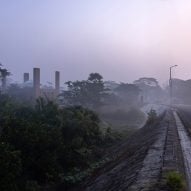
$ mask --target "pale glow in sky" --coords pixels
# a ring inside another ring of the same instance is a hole
[[[13,74],[12,79],[21,81],[23,72],[32,72],[32,67],[41,67],[42,73],[42,81],[53,81],[55,69],[62,71],[62,78],[63,82],[68,80],[85,79],[90,72],[98,72],[102,74],[107,81],[109,79],[119,81],[130,82],[142,76],[155,77],[163,83],[168,80],[168,71],[170,65],[178,64],[180,66],[174,70],[174,77],[179,78],[187,79],[191,78],[191,0],[95,0],[97,1],[84,0],[0,0],[0,60]]]

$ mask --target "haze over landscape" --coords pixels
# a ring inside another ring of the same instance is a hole
[[[14,74],[11,78],[15,81],[22,81],[22,72],[32,72],[32,67],[40,67],[42,70],[42,82],[52,81],[53,77],[52,71],[60,70],[62,74],[62,81],[81,79],[85,79],[90,72],[98,72],[102,74],[106,80],[112,80],[130,82],[144,76],[155,77],[162,83],[167,82],[169,69],[169,65],[178,64],[179,66],[174,72],[175,78],[189,79],[191,67],[190,63],[191,41],[190,35],[191,33],[191,2],[187,0],[128,0],[98,0],[94,1],[82,0],[27,0],[20,0],[14,1],[0,0],[0,62]]]
[[[191,53],[191,0],[185,0],[18,0],[0,0],[0,191],[191,191]]]

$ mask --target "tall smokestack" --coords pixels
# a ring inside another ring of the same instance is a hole
[[[60,73],[61,72],[57,71],[55,73],[55,92],[56,96],[58,96],[60,91]]]
[[[24,78],[24,83],[28,81],[29,81],[29,73],[24,73],[23,80]]]
[[[33,82],[34,94],[34,98],[37,99],[40,95],[40,68],[33,68]]]

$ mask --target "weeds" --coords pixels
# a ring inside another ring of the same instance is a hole
[[[170,191],[183,191],[185,187],[185,183],[183,178],[182,175],[177,172],[173,171],[171,173],[170,171],[167,175],[167,177],[166,184],[169,190]]]

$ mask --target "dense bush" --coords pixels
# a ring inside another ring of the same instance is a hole
[[[65,184],[72,181],[67,178],[72,177],[91,166],[93,162],[100,158],[102,154],[101,148],[105,140],[102,132],[99,127],[99,118],[95,113],[87,109],[80,107],[76,107],[60,108],[52,102],[46,102],[42,99],[39,99],[35,107],[24,106],[20,106],[14,103],[6,96],[1,96],[0,101],[0,128],[1,132],[0,141],[0,172],[1,176],[0,181],[0,191],[19,190],[38,190],[39,186],[46,185],[53,183],[57,183],[61,181]]]
[[[7,143],[1,142],[0,145],[0,185],[0,190],[4,190],[8,191],[17,190],[18,178],[21,174],[22,165],[21,164],[21,155],[20,151],[15,150]]]

